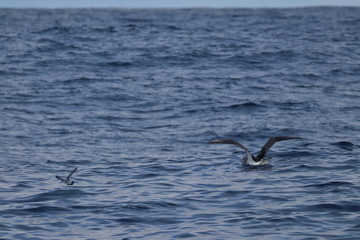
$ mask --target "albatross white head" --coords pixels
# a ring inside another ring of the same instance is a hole
[[[226,139],[214,140],[207,143],[214,144],[232,144],[237,146],[244,150],[246,152],[246,156],[243,159],[244,164],[254,166],[266,165],[269,163],[269,159],[265,158],[266,154],[269,150],[276,142],[293,139],[302,139],[299,137],[277,136],[279,137],[274,137],[270,138],[262,148],[260,152],[256,157],[253,155],[251,153],[246,147],[239,143],[231,139]]]

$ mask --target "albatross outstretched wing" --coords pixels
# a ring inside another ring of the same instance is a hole
[[[248,155],[252,156],[251,152],[244,146],[236,141],[231,139],[219,139],[221,140],[216,140],[210,141],[207,143],[214,144],[232,144],[237,146],[244,150]]]
[[[286,140],[295,139],[301,139],[301,137],[282,136],[276,136],[278,137],[274,137],[270,138],[262,148],[260,152],[256,157],[256,161],[259,161],[264,158],[266,154],[273,145],[277,142]]]
[[[55,176],[55,177],[63,182],[65,182],[67,181],[59,176]]]
[[[75,172],[76,171],[78,167],[77,167],[73,170],[72,171],[68,176],[67,179],[69,180]]]

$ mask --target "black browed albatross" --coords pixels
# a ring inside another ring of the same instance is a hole
[[[76,167],[76,168],[72,170],[69,174],[66,179],[63,178],[59,176],[54,176],[58,179],[62,182],[63,182],[69,186],[69,185],[73,185],[74,184],[74,180],[71,179],[72,175],[74,174],[78,167]]]
[[[231,139],[227,139],[213,140],[208,142],[208,143],[213,144],[232,144],[237,146],[244,150],[246,152],[246,156],[242,158],[244,163],[245,164],[253,166],[267,165],[269,161],[270,160],[264,157],[269,150],[276,142],[293,139],[301,139],[301,137],[280,136],[276,136],[278,137],[271,137],[262,148],[259,154],[255,157],[254,157],[248,149],[241,144]]]

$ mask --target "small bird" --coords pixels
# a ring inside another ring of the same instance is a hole
[[[71,179],[72,175],[74,174],[78,167],[75,168],[75,169],[71,171],[69,175],[68,175],[66,179],[63,179],[63,178],[59,176],[54,176],[58,179],[62,181],[60,182],[63,182],[69,186],[69,185],[73,185],[74,184],[74,180]]]
[[[262,148],[259,154],[255,157],[254,157],[248,149],[241,144],[233,140],[229,139],[223,139],[210,141],[207,143],[214,144],[232,144],[237,146],[244,150],[246,152],[246,156],[242,158],[244,163],[245,164],[253,166],[267,165],[269,161],[270,160],[264,157],[269,150],[276,142],[293,139],[303,139],[300,137],[278,136],[276,137],[274,137],[270,138]]]

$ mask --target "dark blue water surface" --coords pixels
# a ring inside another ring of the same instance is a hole
[[[300,9],[233,9],[127,10],[123,9],[29,10],[0,9],[0,239],[283,239],[359,239],[360,233],[360,121],[360,8],[304,8]],[[219,138],[234,138],[256,154],[269,137],[278,135],[300,136],[305,139],[277,143],[270,151],[271,165],[257,168],[241,165],[242,149],[229,145],[208,145],[208,141]],[[76,165],[79,169],[74,175],[75,185],[68,187],[56,179],[55,175],[66,176]]]

